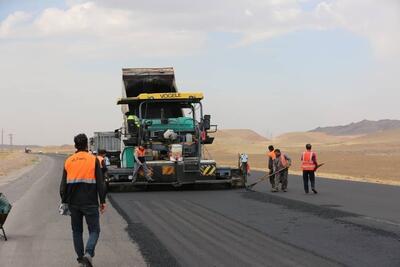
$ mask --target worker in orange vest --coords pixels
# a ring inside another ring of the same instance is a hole
[[[273,170],[273,162],[276,157],[275,153],[274,152],[274,146],[270,145],[269,147],[268,145],[268,150],[267,154],[268,162],[269,176],[270,174],[269,178],[272,190],[274,187],[275,189],[275,175],[272,175],[274,171]]]
[[[150,182],[155,181],[150,177],[148,168],[146,163],[145,154],[145,147],[143,146],[139,146],[135,148],[134,159],[135,157],[135,164],[134,168],[133,177],[132,183],[136,182],[137,176],[138,173],[140,169],[142,169],[144,173],[144,175],[147,181]]]
[[[318,166],[316,153],[311,150],[312,148],[311,144],[307,144],[306,147],[306,151],[302,153],[301,159],[302,165],[301,165],[303,172],[303,180],[305,193],[308,194],[309,192],[309,180],[311,184],[311,188],[315,195],[317,192],[315,188],[315,172]]]
[[[63,175],[60,187],[60,194],[62,203],[67,206],[70,212],[74,246],[78,259],[79,264],[83,266],[92,266],[92,259],[95,254],[95,249],[99,236],[100,232],[99,211],[104,214],[106,207],[105,201],[106,195],[105,185],[99,161],[96,157],[88,152],[88,137],[84,134],[79,134],[74,138],[76,153],[67,158],[64,165]],[[89,230],[89,236],[85,249],[84,247],[82,234],[83,232],[83,218],[84,216]],[[100,201],[100,210],[99,207],[99,199]]]
[[[102,149],[99,149],[98,152],[97,159],[99,160],[101,169],[102,169],[103,175],[106,175],[108,169],[107,166],[107,160],[108,160],[106,156],[106,150]]]
[[[274,192],[278,192],[279,190],[279,183],[281,183],[281,189],[283,192],[287,192],[288,180],[288,170],[291,165],[291,159],[286,155],[282,153],[279,149],[275,149],[274,152],[276,157],[273,161],[273,170],[275,174],[274,188],[270,191]]]

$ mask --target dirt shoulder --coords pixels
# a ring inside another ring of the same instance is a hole
[[[12,175],[13,174],[27,167],[36,164],[39,160],[39,156],[31,154],[27,154],[22,151],[15,151],[5,150],[0,152],[0,184],[4,184],[10,182]]]
[[[313,143],[313,150],[317,152],[318,156],[318,163],[326,163],[318,172],[318,176],[327,178],[395,185],[400,185],[400,177],[398,170],[400,167],[400,141],[384,142],[380,140],[373,142],[356,142],[352,139],[336,140],[329,140],[325,143]],[[215,144],[211,145],[207,149],[210,158],[216,159],[219,165],[237,166],[238,153],[243,152],[248,154],[250,165],[253,170],[266,170],[267,164],[266,150],[268,145],[272,144],[291,157],[293,161],[291,169],[291,173],[296,174],[301,174],[301,163],[300,158],[307,140],[301,140],[298,142],[290,142],[287,140],[256,142],[239,142],[230,140],[226,138],[223,140],[216,140]]]

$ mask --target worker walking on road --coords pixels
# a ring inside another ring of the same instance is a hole
[[[245,153],[241,153],[239,156],[239,164],[244,180],[245,185],[247,182],[248,175],[250,175],[250,166],[248,162],[248,155]]]
[[[288,169],[291,165],[291,159],[286,155],[282,153],[279,149],[275,149],[274,153],[276,157],[273,161],[273,168],[275,175],[274,187],[271,192],[278,192],[279,190],[279,183],[282,183],[281,188],[283,192],[287,192],[288,180]]]
[[[275,149],[274,148],[271,144],[268,148],[269,151],[267,153],[268,160],[269,178],[272,190],[273,189],[275,188],[275,175],[271,175],[274,173],[273,163],[276,156],[274,152]]]
[[[136,147],[134,155],[135,159],[135,165],[133,174],[133,178],[132,182],[136,182],[137,176],[138,173],[140,169],[142,169],[144,173],[144,175],[148,182],[150,182],[154,181],[149,175],[149,171],[146,163],[145,154],[145,147],[143,146],[140,146]]]
[[[103,214],[106,208],[105,200],[106,194],[104,181],[100,163],[96,157],[88,152],[88,137],[84,134],[79,134],[74,138],[76,153],[69,157],[65,162],[62,180],[60,187],[60,194],[62,203],[67,204],[71,214],[71,223],[73,235],[73,240],[75,251],[77,255],[80,266],[92,266],[92,259],[95,254],[95,249],[100,233],[99,210],[99,199],[100,201],[100,212]],[[89,236],[85,249],[83,241],[83,217],[85,217],[89,232]]]
[[[301,160],[302,161],[303,179],[305,193],[308,194],[309,192],[309,180],[311,184],[311,188],[314,193],[317,194],[317,192],[315,188],[315,172],[318,166],[316,153],[311,150],[312,148],[311,144],[307,144],[306,147],[306,151],[302,153]]]
[[[102,149],[99,149],[98,152],[97,159],[99,160],[101,169],[102,169],[103,175],[105,175],[108,169],[109,164],[110,166],[109,160],[106,156],[106,150]]]

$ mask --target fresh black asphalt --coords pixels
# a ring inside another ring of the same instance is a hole
[[[298,176],[290,176],[288,192],[271,193],[269,185],[264,182],[255,186],[253,192],[244,189],[224,190],[208,187],[197,190],[160,188],[143,191],[109,194],[109,200],[116,210],[111,208],[102,218],[102,232],[96,258],[96,266],[215,266],[400,266],[400,205],[400,187],[325,179],[317,179],[318,194],[304,194],[302,187],[302,179]],[[57,214],[59,180],[62,170],[63,156],[44,156],[42,162],[19,179],[0,188],[15,205],[5,225],[10,240],[0,244],[1,266],[70,266],[75,262],[68,219]],[[261,176],[262,172],[253,172],[250,183]],[[145,259],[145,264],[137,250],[137,246]]]
[[[357,266],[400,266],[399,214],[400,187],[337,180],[317,179],[319,194],[304,194],[301,177],[290,175],[289,192],[271,193],[268,183],[261,183],[254,187],[255,192],[247,191],[243,189],[227,190],[215,190],[211,188],[199,190],[153,190],[125,193],[111,193],[109,197],[113,204],[128,222],[130,235],[138,245],[148,263],[152,266],[324,266],[328,265]],[[252,181],[261,176],[261,171],[252,174]]]

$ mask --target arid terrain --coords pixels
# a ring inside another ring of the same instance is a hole
[[[326,163],[319,171],[320,176],[393,184],[400,184],[400,176],[398,172],[400,165],[400,130],[389,130],[365,135],[351,136],[335,136],[317,132],[303,132],[286,134],[279,136],[273,140],[269,140],[250,130],[222,130],[213,135],[216,137],[214,144],[208,147],[206,154],[214,156],[221,165],[236,165],[237,161],[238,153],[243,152],[248,153],[250,160],[250,164],[253,169],[261,169],[265,170],[267,166],[266,155],[267,146],[271,144],[288,154],[293,160],[292,173],[300,173],[300,157],[306,143],[313,143],[313,148],[318,154],[318,161]]]
[[[397,171],[400,166],[400,129],[381,131],[369,134],[341,136],[318,132],[297,132],[284,134],[270,140],[251,130],[245,129],[225,129],[213,134],[215,138],[214,144],[206,146],[204,153],[206,157],[216,159],[219,165],[237,166],[238,154],[242,152],[249,154],[251,169],[266,170],[267,165],[266,152],[268,145],[273,145],[289,155],[294,161],[290,172],[295,174],[300,173],[300,157],[306,143],[311,143],[318,154],[318,161],[325,164],[318,172],[319,176],[392,184],[400,184],[400,176]],[[20,151],[2,151],[0,155],[0,176],[27,165],[36,160],[35,156],[25,154]],[[61,146],[32,147],[32,152],[55,153],[69,154],[74,152],[73,146],[69,145]]]
[[[38,157],[35,155],[25,153],[21,150],[0,150],[0,185],[8,182],[12,178],[6,176],[27,166],[34,164],[38,161]]]
[[[75,152],[75,149],[73,145],[63,145],[59,146],[46,146],[36,147],[32,148],[32,152],[35,153],[41,153],[39,152],[46,153],[51,153],[70,154]]]

